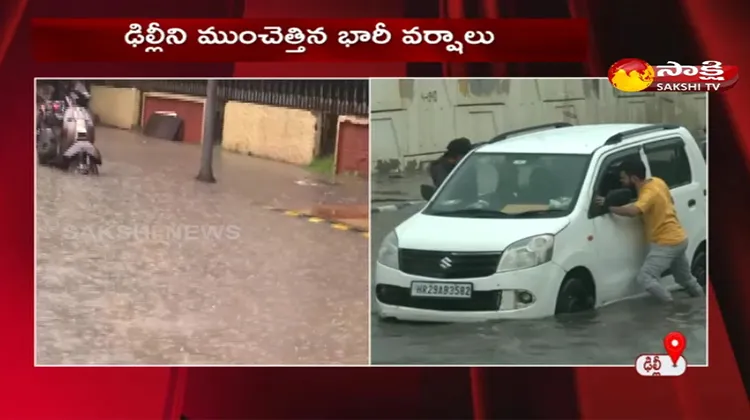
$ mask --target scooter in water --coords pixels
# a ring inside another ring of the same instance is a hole
[[[95,133],[93,121],[90,114],[86,108],[77,104],[73,98],[68,97],[66,110],[63,119],[63,125],[58,150],[62,152],[57,160],[58,165],[69,171],[86,175],[98,175],[99,167],[102,163],[101,152],[94,146],[95,138]]]

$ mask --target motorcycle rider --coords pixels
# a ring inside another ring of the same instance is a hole
[[[58,86],[60,98],[59,100],[65,100],[69,99],[72,101],[72,105],[88,108],[90,96],[89,92],[86,86],[82,81],[74,80],[67,80],[65,81],[60,81]]]
[[[93,145],[95,138],[93,119],[89,110],[90,94],[84,82],[75,80],[57,80],[50,82],[46,89],[41,86],[37,91],[43,99],[44,95],[55,101],[61,101],[64,105],[64,116],[61,127],[55,127],[49,128],[41,127],[37,139],[37,154],[41,163],[46,163],[63,168],[68,167],[73,154],[77,153],[81,147],[93,158],[96,164],[101,164],[101,156],[99,152]],[[76,145],[80,135],[83,135],[86,141],[73,150],[72,146]],[[85,119],[86,131],[81,131],[80,124]]]
[[[92,157],[97,164],[101,164],[101,157],[98,150],[93,146],[95,139],[95,130],[92,116],[88,109],[90,95],[85,85],[82,81],[65,81],[59,85],[61,91],[65,96],[65,100],[69,108],[65,109],[65,120],[63,124],[63,129],[60,138],[60,164],[68,167],[70,158],[77,153],[82,146],[86,151]],[[81,134],[87,143],[77,144]],[[85,124],[85,130],[81,131],[81,123]],[[71,149],[76,145],[77,149]]]
[[[77,105],[87,109],[88,111],[90,99],[90,95],[89,91],[84,82],[80,81],[74,81],[72,84],[71,94],[75,96],[75,100]]]
[[[88,108],[90,96],[89,92],[84,82],[77,80],[58,80],[53,82],[52,87],[53,87],[52,100],[67,102],[68,98],[72,101],[74,105]]]
[[[69,80],[57,80],[51,82],[52,92],[52,100],[57,101],[64,101],[66,98],[69,91]]]

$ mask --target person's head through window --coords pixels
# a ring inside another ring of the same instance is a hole
[[[630,158],[622,162],[619,167],[620,175],[620,182],[623,187],[638,191],[646,180],[646,167],[642,160],[638,158]]]
[[[472,147],[471,141],[466,138],[457,138],[448,143],[446,152],[437,160],[432,163],[430,168],[431,176],[436,187],[440,186],[462,158],[471,151]]]
[[[472,145],[470,140],[466,138],[459,138],[455,139],[448,143],[446,152],[444,153],[443,157],[446,161],[455,166],[463,157],[471,151]]]

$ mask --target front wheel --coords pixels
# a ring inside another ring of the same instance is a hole
[[[589,281],[581,277],[573,275],[565,278],[562,283],[557,298],[555,312],[556,315],[586,311],[593,309],[595,305],[595,296]]]
[[[92,157],[85,153],[81,153],[75,158],[71,160],[68,168],[70,172],[79,174],[84,175],[98,175],[98,165],[93,161]]]

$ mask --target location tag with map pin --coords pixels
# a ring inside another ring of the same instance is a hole
[[[686,341],[685,337],[682,333],[674,331],[667,334],[664,339],[664,346],[667,353],[675,366],[676,366],[686,347]]]

